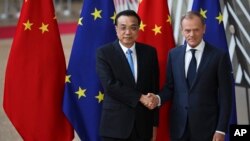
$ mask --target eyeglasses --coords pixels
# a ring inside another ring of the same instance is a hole
[[[140,28],[139,27],[138,25],[126,26],[120,25],[122,26],[117,26],[117,28],[121,31],[126,31],[127,30],[132,31],[136,31]]]

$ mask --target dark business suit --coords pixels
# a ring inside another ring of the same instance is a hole
[[[127,60],[125,55],[119,44],[118,40],[114,42],[106,45],[105,45],[97,50],[97,56],[96,69],[104,89],[105,97],[103,103],[101,120],[100,127],[100,135],[104,137],[108,137],[126,139],[131,135],[132,131],[136,131],[136,134],[142,138],[149,139],[152,137],[152,132],[153,124],[157,124],[157,115],[156,110],[150,110],[143,106],[139,101],[141,94],[146,94],[149,92],[158,92],[159,82],[158,74],[159,75],[157,55],[155,49],[146,45],[137,42],[135,46],[137,57],[138,72],[137,83],[135,81]]]
[[[190,88],[189,88],[186,80],[185,71],[184,64],[185,66],[185,59],[186,45],[181,46],[175,48],[171,50],[168,57],[167,74],[166,84],[164,88],[160,94],[161,102],[172,99],[172,105],[170,113],[170,131],[171,139],[176,139],[181,138],[188,128],[190,134],[195,135],[197,141],[212,141],[212,137],[216,130],[224,132],[228,132],[227,131],[231,110],[231,98],[233,90],[232,87],[233,80],[231,64],[228,53],[226,51],[213,47],[207,43],[205,43],[205,47],[197,72],[195,79]]]

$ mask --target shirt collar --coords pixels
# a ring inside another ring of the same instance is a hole
[[[128,48],[121,44],[120,40],[119,43],[124,53],[126,54],[126,52]],[[136,54],[135,45],[135,43],[134,43],[131,48],[128,49],[131,49],[134,54]]]
[[[193,48],[191,47],[187,44],[186,51],[187,52],[191,50],[189,49],[196,49],[198,51],[203,51],[205,46],[205,43],[203,39],[197,46]]]

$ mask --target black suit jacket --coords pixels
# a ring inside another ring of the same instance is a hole
[[[172,49],[169,54],[168,59],[166,84],[160,95],[162,102],[167,100],[172,99],[172,105],[170,113],[170,133],[172,138],[180,138],[183,134],[186,128],[186,124],[188,123],[192,134],[199,138],[200,140],[205,141],[213,136],[216,130],[226,132],[228,127],[230,117],[231,109],[231,105],[233,89],[233,80],[232,69],[230,59],[227,51],[222,50],[218,48],[213,47],[207,43],[205,43],[205,47],[197,73],[196,77],[192,86],[189,89],[188,87],[185,75],[185,57],[186,45],[185,45]]]
[[[158,121],[157,112],[156,110],[149,110],[140,103],[139,101],[141,94],[146,94],[149,92],[158,92],[159,84],[159,73],[157,55],[156,51],[154,48],[144,44],[138,43],[137,42],[135,46],[137,55],[138,75],[137,82],[136,84],[133,75],[131,71],[125,55],[120,46],[118,41],[105,45],[97,50],[96,69],[104,89],[104,93],[105,97],[103,103],[101,120],[100,127],[100,135],[102,136],[116,138],[128,138],[131,133],[134,126],[139,136],[143,138],[152,138],[152,132],[153,124],[157,124]]]

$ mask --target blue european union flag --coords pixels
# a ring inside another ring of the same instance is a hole
[[[219,0],[194,0],[192,10],[200,12],[201,15],[205,18],[206,26],[206,31],[204,37],[205,41],[216,47],[222,48],[224,49],[228,49],[227,42],[224,29],[223,20],[223,16],[220,9],[220,5]]]
[[[192,10],[200,12],[200,13],[205,19],[206,25],[206,29],[204,37],[204,40],[216,47],[221,48],[228,50],[227,42],[224,28],[223,21],[223,16],[220,9],[220,5],[219,0],[194,0]],[[235,98],[235,94],[233,94],[232,99],[233,97],[232,111],[232,115],[230,120],[230,124],[236,124],[237,122],[236,111]],[[226,140],[229,140],[229,136],[227,133],[226,138]],[[233,89],[234,87],[234,85],[236,84],[232,84]]]
[[[97,48],[104,44],[116,40],[116,34],[114,25],[115,15],[116,17],[113,1],[111,0],[84,0],[83,8],[80,17],[78,21],[78,25],[72,49],[67,72],[64,97],[63,104],[63,110],[65,114],[76,131],[81,140],[86,141],[96,141],[100,140],[99,133],[99,126],[101,110],[102,101],[104,97],[103,90],[100,83],[96,73],[95,66],[95,53]]]

